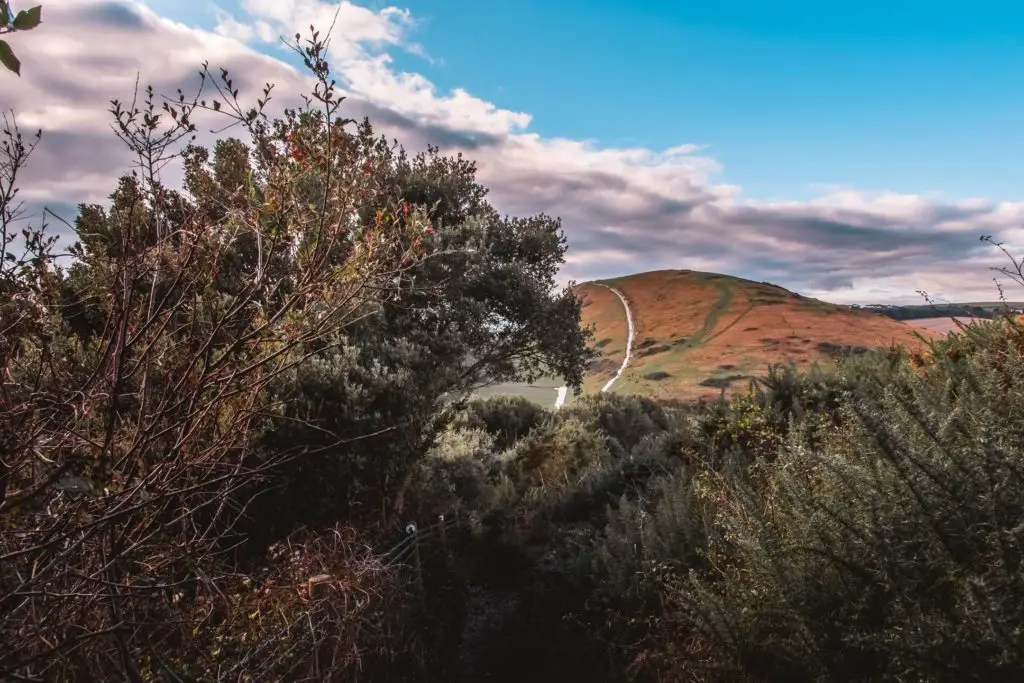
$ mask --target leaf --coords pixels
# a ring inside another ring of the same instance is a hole
[[[36,28],[41,22],[41,6],[37,6],[32,8],[19,12],[14,21],[14,28],[18,30],[30,30]]]
[[[20,68],[21,64],[6,41],[0,40],[0,64],[20,76]]]
[[[6,27],[10,19],[10,10],[5,0],[0,0],[0,27]]]

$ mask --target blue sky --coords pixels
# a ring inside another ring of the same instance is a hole
[[[724,180],[741,185],[752,198],[811,196],[814,183],[833,183],[910,192],[942,192],[960,196],[1021,196],[1020,164],[1024,150],[1024,2],[925,2],[917,0],[834,2],[717,0],[713,2],[578,0],[521,0],[511,3],[452,0],[410,0],[404,3],[422,21],[414,37],[443,64],[416,66],[408,55],[399,63],[426,73],[442,88],[461,86],[498,104],[528,111],[534,116],[532,129],[543,134],[595,139],[603,144],[664,147],[682,143],[702,143],[727,168]]]
[[[397,5],[411,11],[416,23],[410,36],[426,49],[431,61],[409,52],[392,52],[397,68],[425,74],[442,90],[461,88],[500,106],[532,114],[531,130],[544,135],[593,140],[603,145],[662,148],[680,144],[700,144],[728,169],[719,179],[742,186],[751,199],[810,199],[821,185],[848,185],[865,189],[966,196],[1022,197],[1019,166],[1024,150],[1024,3],[987,0],[973,2],[906,0],[842,2],[719,0],[714,2],[583,0],[520,0],[512,2],[453,0],[408,0]],[[211,8],[154,0],[167,14],[210,26],[216,23]],[[237,13],[237,1],[218,4]]]
[[[542,212],[562,217],[570,251],[561,278],[582,281],[662,268],[711,270],[771,282],[826,300],[865,303],[919,300],[917,289],[947,300],[992,299],[991,266],[1002,264],[977,238],[990,233],[1024,256],[1024,200],[1018,162],[1024,152],[1024,5],[980,0],[973,2],[683,2],[396,0],[66,0],[49,8],[31,41],[15,44],[27,75],[3,91],[28,125],[42,124],[47,133],[27,196],[35,204],[74,206],[79,200],[103,201],[125,161],[109,144],[108,101],[129,96],[137,71],[163,93],[189,84],[200,61],[229,66],[248,83],[276,82],[283,97],[293,97],[307,86],[300,74],[265,56],[297,65],[272,38],[327,25],[337,6],[341,15],[331,60],[350,97],[349,115],[368,115],[380,131],[414,149],[431,144],[472,157],[497,209],[517,216]],[[74,53],[75,73],[61,66]]]
[[[412,53],[394,52],[396,66],[425,74],[443,90],[460,87],[499,105],[532,114],[531,129],[543,135],[590,139],[606,145],[642,145],[658,148],[685,143],[702,144],[728,169],[722,180],[743,186],[747,195],[758,199],[811,197],[819,184],[851,185],[866,189],[973,196],[1021,197],[1019,162],[1024,150],[1024,3],[984,0],[965,2],[906,0],[841,2],[718,0],[713,2],[582,0],[519,0],[512,2],[453,0],[409,0],[400,3],[417,20],[412,36],[435,61],[430,64]],[[212,13],[189,11],[186,5],[157,1],[170,13],[212,24]]]

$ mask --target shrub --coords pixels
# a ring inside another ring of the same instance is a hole
[[[553,284],[566,247],[559,221],[549,217],[503,218],[486,202],[471,162],[429,150],[412,158],[339,114],[341,102],[325,58],[325,42],[316,32],[306,46],[294,45],[313,75],[314,91],[302,106],[271,120],[263,111],[273,88],[268,84],[254,108],[243,107],[226,70],[217,81],[201,71],[220,98],[162,100],[149,88],[130,109],[113,101],[114,129],[141,166],[120,179],[108,207],[79,206],[70,268],[59,268],[44,227],[24,230],[25,256],[12,254],[17,173],[32,150],[11,125],[0,134],[0,330],[0,447],[0,641],[0,677],[41,680],[146,680],[159,667],[191,672],[230,671],[233,681],[269,676],[334,680],[358,670],[351,647],[368,647],[389,662],[402,640],[375,636],[374,628],[409,633],[375,615],[374,600],[387,615],[400,592],[380,556],[356,547],[382,536],[458,397],[486,382],[528,379],[551,370],[577,388],[589,356],[575,296]],[[423,506],[488,505],[477,458],[439,454]],[[212,150],[191,144],[202,111],[229,116],[252,140],[220,140]],[[333,600],[306,602],[289,594],[315,564],[342,583]],[[160,184],[158,170],[180,156],[186,181],[180,193]],[[302,529],[307,535],[301,560],[267,551]],[[288,587],[257,598],[247,588],[261,573]],[[361,534],[337,546],[320,534],[343,522]],[[263,600],[277,609],[247,631],[244,623]]]
[[[425,459],[419,462],[406,496],[405,514],[409,519],[432,520],[443,514],[449,518],[462,511],[477,516],[488,513],[497,503],[497,494],[493,480],[497,473],[498,464],[493,436],[480,428],[458,428],[450,427],[441,433]]]
[[[571,486],[577,475],[586,468],[598,466],[611,456],[605,438],[601,433],[588,428],[586,424],[574,416],[554,418],[545,426],[534,430],[514,445],[509,456],[511,471],[523,486],[559,487]]]
[[[625,457],[646,435],[667,430],[672,422],[672,418],[657,401],[643,396],[603,393],[596,395],[587,395],[562,412],[576,417],[597,431],[607,436],[608,444],[612,454],[619,458]]]
[[[77,221],[76,260],[66,278],[45,248],[44,232],[29,232],[30,259],[3,263],[4,287],[25,296],[23,311],[7,309],[21,337],[5,351],[1,405],[5,448],[0,503],[0,607],[5,648],[0,654],[0,675],[63,680],[135,677],[158,658],[188,658],[188,641],[173,637],[184,616],[171,598],[178,593],[197,603],[221,604],[248,568],[238,556],[258,562],[259,549],[245,548],[248,514],[280,470],[318,449],[297,444],[285,449],[261,449],[258,429],[275,409],[272,384],[322,349],[337,344],[346,329],[378,304],[382,292],[394,291],[402,267],[426,255],[408,234],[423,230],[423,216],[383,206],[375,230],[363,230],[348,220],[373,178],[351,173],[319,196],[320,210],[296,215],[290,207],[309,205],[308,165],[276,152],[276,137],[342,134],[329,122],[333,105],[325,113],[291,112],[273,128],[256,111],[239,115],[254,137],[256,168],[222,204],[218,222],[144,173],[124,176],[112,196],[112,210],[84,206]],[[118,132],[128,144],[158,165],[196,129],[189,119],[199,103],[166,104],[175,124],[155,133],[156,97],[149,91],[139,111],[113,106]],[[195,149],[189,177],[215,172]],[[82,291],[70,321],[62,316],[69,291]],[[254,674],[251,659],[239,660],[239,674]],[[318,170],[348,162],[326,155]],[[5,190],[3,210],[5,249],[9,215]]]
[[[845,403],[843,426],[822,444],[811,444],[801,429],[789,435],[777,461],[766,466],[770,485],[764,496],[741,484],[727,486],[714,495],[724,501],[717,519],[721,563],[714,580],[701,580],[693,590],[678,588],[676,601],[746,674],[769,680],[955,680],[1014,679],[1024,674],[1024,658],[1016,628],[1024,617],[1024,538],[1019,529],[1024,509],[1024,384],[1020,379],[1024,361],[1017,350],[979,349],[969,356],[936,357],[926,376],[900,371],[881,395]]]
[[[546,409],[523,397],[517,396],[495,396],[484,399],[477,399],[469,402],[462,413],[455,418],[457,424],[462,424],[483,428],[494,437],[494,447],[500,451],[507,449],[543,422],[549,413]]]
[[[359,542],[359,536],[354,530],[341,527],[312,536],[308,533],[274,544],[269,550],[269,570],[254,578],[244,577],[220,585],[221,595],[172,593],[171,601],[176,607],[167,624],[181,622],[164,654],[149,653],[142,658],[142,674],[147,680],[220,679],[229,676],[244,680],[335,681],[364,680],[399,681],[428,668],[433,657],[416,632],[415,595],[407,577]]]

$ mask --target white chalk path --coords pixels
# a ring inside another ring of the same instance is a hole
[[[612,287],[605,285],[599,285],[605,287],[614,293],[621,301],[626,314],[628,331],[626,349],[623,361],[620,367],[616,373],[602,388],[602,392],[607,392],[621,375],[625,370],[631,358],[634,333],[634,325],[631,310],[623,294],[618,290]]]
[[[634,333],[634,325],[631,310],[623,294],[618,290],[612,287],[598,283],[593,283],[606,288],[613,292],[620,300],[624,308],[626,314],[628,331],[627,336],[627,344],[623,362],[616,373],[604,386],[601,391],[603,393],[608,391],[625,370],[631,358]],[[563,405],[567,395],[567,386],[562,386],[557,389],[557,395],[554,408],[559,408]]]
[[[557,395],[555,403],[555,408],[560,408],[564,403],[567,396],[568,386],[562,386],[557,388]]]

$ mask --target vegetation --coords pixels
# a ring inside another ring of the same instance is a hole
[[[229,75],[202,78],[217,100],[179,97],[161,106],[150,91],[139,109],[113,105],[116,130],[141,163],[115,187],[109,207],[80,206],[71,263],[62,264],[44,227],[22,227],[15,180],[34,148],[8,120],[0,175],[4,259],[0,268],[0,530],[0,677],[11,680],[248,681],[451,680],[624,681],[1015,680],[1024,676],[1024,326],[1012,317],[968,327],[913,353],[900,348],[850,355],[830,367],[778,367],[730,399],[690,404],[611,394],[584,397],[555,412],[520,398],[467,399],[478,386],[557,375],[578,389],[591,357],[578,299],[553,283],[566,249],[557,219],[504,219],[488,204],[472,163],[431,150],[412,157],[342,117],[317,34],[300,51],[319,84],[305,105],[273,119],[263,114],[271,86],[251,109],[240,105]],[[222,140],[211,151],[191,143],[200,115],[230,116],[251,138]],[[157,173],[181,148],[186,180],[181,192],[162,186]]]
[[[576,298],[553,284],[566,247],[558,221],[544,216],[504,219],[487,203],[471,162],[430,151],[412,158],[374,135],[370,124],[343,120],[319,35],[299,50],[318,83],[305,105],[272,119],[263,114],[272,86],[248,109],[225,71],[215,80],[205,69],[198,94],[163,102],[149,89],[136,109],[113,102],[114,129],[140,162],[114,189],[109,207],[80,206],[70,264],[61,261],[45,228],[23,227],[15,182],[34,147],[11,120],[5,133],[1,220],[4,260],[0,271],[3,465],[0,471],[0,608],[3,614],[2,676],[37,680],[199,678],[333,680],[349,671],[360,652],[384,660],[418,655],[416,630],[405,617],[404,586],[373,546],[395,514],[434,437],[475,386],[551,373],[578,388],[588,356]],[[202,114],[230,118],[251,140],[223,139],[211,151],[191,143]],[[186,185],[181,192],[162,186],[158,173],[182,149]],[[325,603],[298,586],[319,573],[331,576]]]
[[[42,9],[40,5],[14,13],[6,0],[0,0],[0,35],[22,31],[32,30],[40,25],[42,18]],[[6,40],[0,40],[0,65],[20,76],[21,63]]]
[[[998,317],[1004,308],[1004,304],[997,302],[992,303],[964,304],[930,304],[908,305],[871,305],[863,307],[897,320],[915,320],[946,316],[965,317],[969,318],[992,319]],[[1014,305],[1019,308],[1019,303]]]

